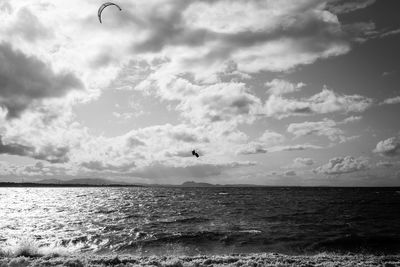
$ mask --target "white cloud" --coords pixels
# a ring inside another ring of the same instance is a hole
[[[236,154],[240,155],[259,154],[263,154],[268,152],[267,146],[264,144],[260,142],[251,142],[249,143],[241,146],[236,152]]]
[[[264,143],[258,141],[254,141],[244,145],[240,145],[238,151],[237,149],[236,154],[261,154],[271,152],[294,151],[300,151],[312,149],[322,149],[323,147],[316,145],[309,144],[287,145],[281,145],[269,146]]]
[[[237,149],[236,154],[241,154],[245,155],[250,154],[260,154],[267,153],[269,149],[270,148],[277,145],[282,143],[285,139],[285,137],[279,133],[268,130],[267,130],[255,141],[253,141],[246,144],[240,146],[238,150]]]
[[[261,100],[253,94],[249,90],[244,83],[233,82],[225,83],[217,83],[210,85],[200,85],[194,84],[185,79],[169,75],[163,75],[159,76],[160,73],[156,73],[146,80],[139,84],[135,89],[144,91],[154,89],[157,95],[164,99],[172,101],[177,100],[179,102],[176,108],[184,118],[195,124],[207,124],[217,122],[250,123],[254,121],[261,108]]]
[[[310,97],[301,99],[300,100],[288,98],[284,98],[280,96],[272,95],[266,100],[264,108],[265,116],[274,117],[279,119],[291,116],[315,114],[323,114],[335,112],[341,112],[345,113],[354,112],[363,112],[372,105],[372,99],[359,95],[341,95],[336,93],[331,90],[324,88],[321,92]]]
[[[235,121],[239,123],[254,121],[259,108],[261,104],[259,99],[248,91],[244,84],[240,83],[221,83],[201,88],[195,96],[184,99],[182,101],[176,108],[181,111],[183,116],[196,123],[205,123],[223,121]]]
[[[143,4],[138,5],[136,9],[141,10],[141,19],[144,24],[139,28],[145,32],[144,39],[140,38],[134,45],[134,50],[138,53],[149,52],[155,54],[165,54],[172,59],[169,69],[182,70],[193,73],[200,78],[205,79],[221,70],[227,61],[232,60],[237,63],[239,72],[258,72],[262,70],[281,71],[290,69],[298,65],[309,64],[318,59],[343,54],[349,51],[349,45],[343,36],[337,17],[331,13],[323,10],[323,5],[316,1],[303,1],[299,2],[285,1],[279,3],[252,1],[248,3],[227,1],[204,2],[200,1],[189,2],[175,1],[164,1],[162,11],[158,7],[160,3],[153,1],[149,1]]]
[[[400,96],[397,96],[395,97],[385,99],[382,103],[381,101],[381,105],[386,104],[399,104],[400,102]]]
[[[358,136],[345,137],[343,130],[337,128],[338,123],[332,120],[325,118],[324,120],[315,122],[311,122],[307,121],[300,123],[292,123],[288,125],[287,131],[293,134],[297,138],[304,136],[311,135],[313,134],[319,136],[324,136],[328,137],[332,141],[338,141],[341,143],[351,140],[358,137]]]
[[[298,84],[291,83],[285,80],[277,79],[273,79],[272,81],[268,82],[265,85],[269,88],[266,92],[272,95],[281,95],[290,93],[298,91],[303,87],[306,85],[303,83],[296,83]]]
[[[329,162],[315,169],[314,168],[314,172],[319,174],[336,175],[340,175],[342,174],[356,172],[368,169],[369,167],[369,163],[367,159],[361,157],[359,158],[355,158],[351,156],[347,156],[343,157],[336,157],[329,160]]]
[[[378,153],[385,156],[392,157],[400,155],[400,139],[397,137],[391,137],[389,138],[381,141],[377,143],[376,147],[373,152]]]
[[[346,124],[356,122],[361,120],[362,118],[362,116],[351,116],[346,118],[341,122],[339,123],[343,124]]]
[[[301,151],[311,149],[322,149],[323,147],[317,145],[307,144],[300,144],[298,145],[293,145],[279,146],[275,146],[270,149],[271,152],[288,151]]]
[[[262,142],[268,146],[277,145],[282,143],[285,139],[285,138],[282,134],[275,132],[267,130],[266,130],[258,140]]]
[[[315,163],[313,159],[309,158],[304,158],[298,157],[293,160],[294,166],[299,167],[310,166],[314,164]]]

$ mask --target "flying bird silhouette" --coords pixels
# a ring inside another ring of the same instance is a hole
[[[197,152],[194,151],[196,150],[192,150],[192,155],[197,157],[198,159],[199,155]]]

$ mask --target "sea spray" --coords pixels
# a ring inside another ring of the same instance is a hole
[[[54,244],[49,245],[45,245],[41,244],[32,237],[22,237],[20,238],[14,238],[0,244],[0,256],[14,257],[18,257],[22,256],[27,257],[53,256],[68,256],[73,254],[81,250],[81,244],[72,245],[72,244],[65,246]]]

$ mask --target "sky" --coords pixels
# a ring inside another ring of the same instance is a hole
[[[180,184],[185,181],[237,184],[318,186],[400,186],[400,49],[400,18],[397,13],[400,5],[398,0],[180,0],[119,0],[115,2],[121,7],[109,6],[102,13],[102,24],[98,20],[97,11],[103,2],[79,0],[38,0],[34,1],[0,0],[0,143],[0,181],[36,181],[46,179],[106,178],[111,180],[138,183]],[[200,158],[192,157],[192,149],[199,153]]]

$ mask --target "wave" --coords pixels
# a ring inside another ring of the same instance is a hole
[[[179,218],[171,220],[159,221],[160,222],[165,224],[178,223],[201,223],[209,221],[210,219],[205,218],[201,217],[188,217],[184,218]]]
[[[168,266],[172,267],[193,266],[271,266],[400,266],[400,255],[390,256],[352,255],[344,255],[328,253],[324,253],[306,256],[291,256],[275,253],[260,253],[258,254],[246,254],[216,255],[176,256],[172,255],[164,256],[150,256],[138,257],[126,255],[96,255],[92,254],[48,257],[0,257],[0,265],[5,267],[26,266],[111,266],[117,265],[121,267],[128,266]]]
[[[400,237],[386,236],[382,235],[368,236],[350,235],[341,237],[333,238],[317,242],[309,246],[308,249],[312,251],[327,251],[342,252],[365,253],[371,253],[376,254],[383,253],[388,254],[396,253],[400,253]]]
[[[82,248],[81,243],[64,245],[59,245],[55,244],[49,245],[43,245],[39,243],[32,238],[28,237],[18,238],[8,240],[1,245],[0,250],[0,257],[18,257],[22,256],[27,257],[53,256],[69,255],[80,252]]]

